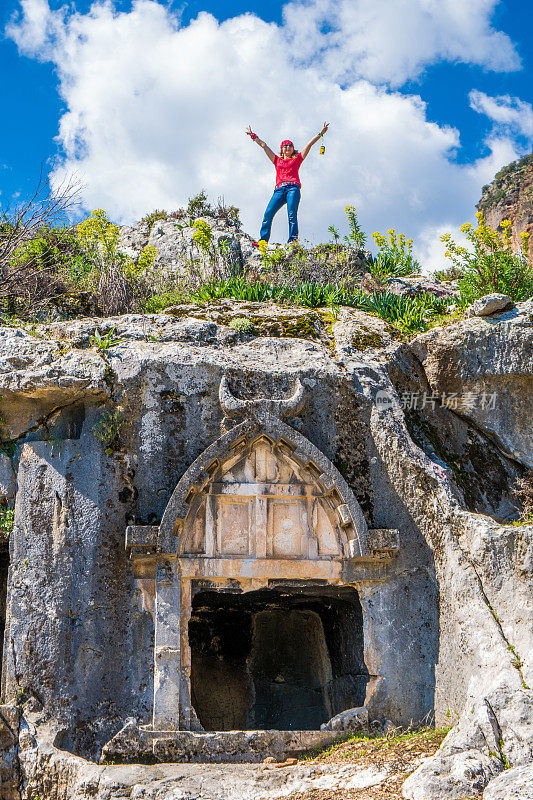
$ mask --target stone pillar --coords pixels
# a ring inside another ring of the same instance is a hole
[[[181,660],[180,655],[180,585],[176,558],[162,556],[157,558],[156,569],[155,632],[154,655],[154,687],[153,726],[154,730],[179,730],[180,704]]]
[[[189,642],[188,628],[192,610],[191,582],[188,580],[181,581],[180,610],[180,616],[181,636],[180,640],[181,656],[180,708],[180,727],[185,730],[191,730],[192,727],[191,722],[191,650]]]

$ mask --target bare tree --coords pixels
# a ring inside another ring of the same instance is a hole
[[[44,229],[61,224],[66,220],[68,212],[74,208],[81,188],[80,183],[72,178],[65,179],[54,192],[50,193],[48,178],[41,167],[38,181],[32,196],[12,210],[2,211],[0,218],[0,299],[8,299],[14,296],[23,297],[30,301],[50,283],[49,277],[44,274],[55,267],[43,267],[38,262],[38,257],[26,257],[22,263],[17,264],[17,255],[30,240],[37,237]]]

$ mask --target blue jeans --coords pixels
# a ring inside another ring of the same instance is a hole
[[[268,242],[270,237],[272,222],[275,215],[282,207],[286,202],[287,206],[289,226],[289,242],[298,238],[298,226],[297,213],[301,194],[299,186],[293,183],[285,185],[275,189],[272,197],[266,209],[261,228],[260,239]]]

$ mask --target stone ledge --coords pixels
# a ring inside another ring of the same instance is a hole
[[[400,540],[399,531],[395,529],[368,529],[367,540],[370,555],[362,558],[359,557],[359,544],[357,540],[348,539],[348,554],[351,561],[362,561],[375,559],[380,560],[390,559],[398,554],[400,547]]]
[[[151,761],[159,763],[259,763],[270,755],[280,759],[304,753],[315,748],[327,747],[346,736],[344,731],[316,731],[245,730],[198,733],[187,731],[152,731],[128,722],[103,748],[101,763],[133,763]]]
[[[399,552],[400,544],[400,540],[399,531],[395,529],[369,529],[368,534],[368,545],[370,550],[375,557],[391,557],[395,555]]]
[[[142,526],[131,525],[126,527],[125,547],[127,551],[144,551],[155,551],[157,546],[157,539],[159,530],[159,526]]]

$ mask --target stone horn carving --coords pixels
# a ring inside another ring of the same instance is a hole
[[[237,398],[231,393],[225,375],[221,381],[219,389],[219,399],[221,407],[226,417],[253,416],[260,416],[265,413],[273,414],[279,418],[289,418],[297,416],[304,407],[306,399],[305,388],[298,377],[292,397],[287,399],[275,400],[267,398],[259,398],[252,400],[245,400]]]

